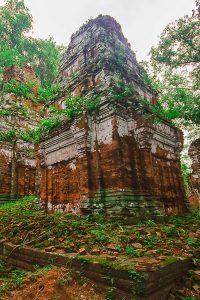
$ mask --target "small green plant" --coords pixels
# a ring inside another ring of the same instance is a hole
[[[143,240],[145,241],[143,241],[145,245],[147,248],[151,248],[158,244],[160,242],[160,238],[159,237],[155,235],[150,235],[152,236],[148,236]]]
[[[35,271],[33,271],[31,275],[32,277],[32,279],[43,276],[44,275],[51,270],[52,270],[53,266],[51,265],[49,265],[42,267],[36,265],[35,267]]]
[[[3,90],[4,92],[9,93],[13,93],[18,96],[23,97],[27,99],[29,99],[32,95],[32,90],[34,87],[34,83],[30,82],[25,83],[19,82],[14,79],[12,79],[8,82],[4,83]]]
[[[69,237],[67,237],[67,239],[65,243],[66,244],[65,251],[69,253],[73,250],[72,249],[70,245],[71,242],[72,244],[72,239]]]
[[[90,215],[86,218],[89,218],[87,219],[98,224],[104,224],[105,222],[105,217],[103,213],[95,213],[97,214]]]
[[[4,262],[1,260],[0,261],[0,272],[4,271],[6,267]]]
[[[123,248],[122,247],[121,245],[117,245],[116,248],[117,251],[120,252],[121,252]]]
[[[178,230],[175,225],[170,225],[172,226],[164,226],[162,229],[165,234],[169,237],[176,237],[178,234]]]
[[[124,243],[128,243],[130,241],[130,237],[127,233],[126,235],[124,231],[123,235],[120,236],[120,242]]]
[[[126,56],[125,49],[123,45],[119,44],[118,46],[117,44],[116,51],[114,59],[114,62],[121,71],[124,71],[127,65],[126,62]]]
[[[65,104],[65,108],[62,113],[66,115],[68,119],[72,119],[74,117],[82,114],[84,110],[91,111],[96,110],[100,102],[100,97],[98,96],[93,97],[92,99],[83,97],[84,96],[70,96],[66,99]]]
[[[135,235],[138,240],[142,240],[143,236],[140,232],[135,232]]]
[[[62,221],[59,222],[57,226],[59,227],[57,228],[65,228],[67,224],[66,222],[62,220]]]
[[[131,280],[132,279],[135,283],[136,281],[136,286],[133,291],[133,296],[137,295],[138,296],[142,295],[143,293],[144,295],[145,287],[145,275],[142,273],[135,270],[129,270],[129,275]]]
[[[105,296],[106,300],[114,300],[115,298],[116,287],[110,286],[112,287],[107,288]]]
[[[146,225],[150,227],[156,227],[157,223],[156,225],[155,221],[151,220],[147,220],[149,221],[146,221]]]
[[[80,225],[80,221],[76,220],[74,220],[71,224],[74,229],[78,229],[78,228]]]
[[[168,256],[168,258],[167,256],[163,262],[164,267],[166,265],[168,265],[172,263],[177,262],[178,258],[174,256]]]
[[[178,227],[182,226],[184,222],[184,218],[180,216],[173,216],[170,220],[172,224],[176,227]]]
[[[182,163],[181,166],[182,173],[184,185],[187,191],[189,191],[190,188],[189,183],[189,177],[191,173],[191,169],[190,168],[186,163]]]
[[[17,270],[13,270],[11,275],[12,277],[13,284],[17,286],[20,286],[23,282],[26,275],[26,272],[22,270],[16,269]]]
[[[99,229],[93,229],[92,231],[91,229],[91,234],[96,238],[94,239],[98,242],[104,242],[109,241],[109,239],[105,234],[103,230]]]
[[[59,279],[58,284],[60,287],[65,287],[63,286],[70,284],[68,283],[72,282],[73,278],[69,272],[67,275],[66,273],[63,277]]]
[[[140,257],[141,256],[140,252],[132,247],[133,246],[127,245],[126,248],[126,253],[131,256],[134,257]]]
[[[188,245],[191,246],[197,247],[200,246],[200,242],[195,238],[188,237],[186,240]]]

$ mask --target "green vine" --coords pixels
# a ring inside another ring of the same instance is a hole
[[[138,296],[140,296],[144,294],[145,290],[145,285],[146,277],[144,273],[139,272],[135,270],[129,270],[129,275],[132,280],[136,283],[136,286],[133,291],[133,295]]]

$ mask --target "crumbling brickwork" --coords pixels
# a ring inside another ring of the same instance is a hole
[[[11,197],[15,198],[33,194],[35,193],[35,172],[36,174],[35,165],[36,167],[35,158],[35,154],[34,145],[27,142],[17,141],[16,148],[15,152],[16,152],[14,172],[13,171],[13,153],[12,144],[5,141],[0,142],[0,199],[8,199]],[[29,81],[34,82],[38,82],[33,70],[27,66],[22,70],[16,67],[7,68],[4,74],[4,81],[7,82],[14,79],[19,83]],[[15,120],[22,128],[32,126],[35,124],[36,120],[33,118],[27,121],[27,117],[17,118]],[[16,100],[16,95],[13,93],[6,93],[5,99],[4,108],[9,109]],[[12,126],[9,125],[10,116],[7,117],[3,116],[0,119],[0,128],[4,131],[12,129]],[[21,107],[29,107],[33,110],[33,114],[38,111],[39,107],[35,105],[29,100],[22,97],[21,102]],[[11,196],[11,191],[13,188],[13,193]],[[13,187],[12,189],[11,184]]]
[[[157,122],[155,117],[148,108],[141,104],[139,99],[144,98],[152,103],[156,103],[156,95],[144,81],[142,70],[122,33],[120,25],[112,18],[108,16],[100,16],[85,25],[71,37],[71,41],[61,63],[60,72],[57,80],[62,86],[64,91],[69,92],[73,95],[83,95],[91,98],[98,94],[101,98],[98,109],[91,113],[86,112],[81,116],[75,118],[51,134],[41,143],[39,152],[40,196],[47,208],[51,210],[57,209],[79,213],[105,212],[106,216],[136,219],[143,217],[158,217],[166,213],[171,214],[186,212],[185,195],[180,166],[180,153],[183,141],[182,133],[165,120]],[[132,86],[135,92],[131,99],[125,96],[121,99],[117,100],[113,91],[121,81],[126,85]],[[64,97],[53,104],[65,108]]]
[[[27,195],[31,195],[35,193],[35,164],[34,160],[29,161],[29,159],[25,160],[27,161],[20,160],[17,162],[16,169],[16,174],[14,179],[15,191],[15,197],[21,197]],[[8,199],[10,198],[11,186],[11,150],[8,148],[7,151],[3,145],[0,149],[0,199]]]
[[[192,194],[189,199],[192,208],[199,208],[200,206],[200,139],[197,139],[191,143],[189,150],[189,155],[192,161],[192,172],[190,176],[190,180],[189,180],[192,193]]]

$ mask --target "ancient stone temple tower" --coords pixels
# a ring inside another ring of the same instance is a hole
[[[157,122],[155,117],[148,108],[141,104],[141,98],[154,104],[157,96],[145,82],[142,68],[137,63],[136,58],[122,32],[119,24],[112,18],[108,16],[100,16],[81,27],[71,38],[71,41],[61,62],[60,71],[57,80],[61,85],[65,95],[81,96],[87,98],[92,104],[98,96],[99,101],[98,108],[92,111],[87,110],[81,115],[75,117],[48,136],[42,143],[40,149],[40,197],[51,211],[57,209],[78,213],[104,212],[107,216],[137,219],[143,217],[157,217],[164,214],[182,213],[186,210],[185,195],[181,173],[179,156],[182,145],[182,133],[163,119]],[[58,107],[65,108],[65,96],[53,104]]]

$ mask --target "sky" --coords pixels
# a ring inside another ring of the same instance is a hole
[[[91,17],[95,17],[101,14],[108,14],[115,18],[120,23],[124,34],[128,39],[131,44],[132,49],[136,54],[139,61],[148,59],[148,54],[152,46],[155,46],[158,42],[160,35],[167,24],[187,14],[190,14],[195,5],[195,0],[25,0],[26,5],[30,10],[34,20],[33,29],[33,36],[41,38],[47,38],[51,35],[57,43],[67,46],[70,40],[70,36],[87,20]],[[0,6],[5,2],[0,0]]]

